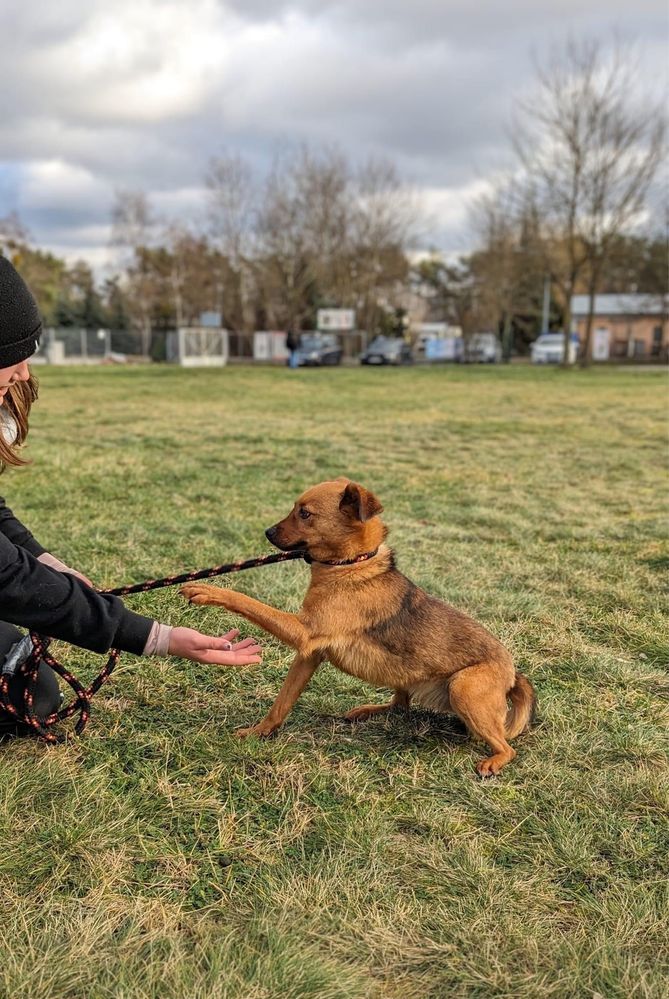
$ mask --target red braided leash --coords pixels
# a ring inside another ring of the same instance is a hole
[[[30,632],[33,649],[17,670],[26,677],[23,711],[18,710],[9,699],[9,675],[5,673],[0,674],[0,709],[14,717],[17,722],[30,726],[36,734],[48,743],[62,742],[64,738],[49,731],[55,724],[70,717],[78,711],[79,716],[73,731],[78,735],[84,731],[90,717],[92,697],[107,680],[117,665],[121,652],[117,649],[111,649],[106,664],[88,687],[84,688],[76,676],[48,653],[51,638]],[[170,586],[290,560],[302,559],[308,563],[314,561],[305,551],[289,551],[221,565],[210,568],[111,589],[100,590],[99,593],[122,596]],[[73,689],[75,697],[68,705],[45,718],[39,719],[34,712],[34,697],[40,661],[45,662]],[[339,566],[352,564],[370,559],[377,552],[369,552],[348,560],[325,562],[321,564]]]

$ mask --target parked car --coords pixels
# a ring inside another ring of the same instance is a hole
[[[462,337],[458,336],[447,335],[442,337],[432,337],[426,340],[424,344],[424,359],[428,362],[459,362],[462,358]]]
[[[442,342],[447,341],[450,346],[461,341],[462,335],[462,330],[460,326],[454,326],[444,322],[419,323],[413,327],[416,337],[414,349],[416,354],[420,357],[427,356],[429,343],[436,341]],[[441,355],[444,351],[443,347],[437,347],[435,353]],[[450,353],[448,347],[445,348],[446,354]],[[450,356],[446,359],[452,360],[455,356]]]
[[[336,336],[332,334],[309,333],[300,335],[299,346],[296,351],[298,366],[308,366],[337,365],[341,362],[343,351]]]
[[[410,345],[400,337],[388,337],[380,334],[372,340],[365,351],[360,356],[360,364],[387,364],[398,365],[412,362],[413,358]]]
[[[542,333],[531,345],[531,358],[533,364],[548,363],[562,363],[564,354],[564,336],[562,332],[556,333]],[[569,363],[575,363],[577,357],[579,342],[577,333],[572,333],[569,346]]]
[[[502,353],[501,343],[496,335],[491,332],[473,333],[469,338],[464,339],[460,358],[463,362],[484,363],[496,363],[501,361]]]

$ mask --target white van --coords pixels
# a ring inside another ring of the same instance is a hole
[[[501,361],[502,353],[501,344],[498,337],[492,332],[473,333],[469,338],[464,339],[461,359],[466,362],[481,363],[496,363]]]
[[[562,363],[564,352],[564,336],[562,332],[555,333],[542,333],[531,345],[531,358],[533,364],[550,363]],[[572,333],[569,344],[568,361],[571,365],[576,362],[578,352],[579,342],[577,333]]]

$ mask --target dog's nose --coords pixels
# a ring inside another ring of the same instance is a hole
[[[273,526],[266,529],[265,534],[266,538],[271,542],[275,539],[277,531],[277,526]]]

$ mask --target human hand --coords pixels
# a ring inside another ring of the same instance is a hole
[[[236,628],[221,636],[217,637],[207,636],[187,627],[174,627],[171,631],[168,650],[169,654],[189,659],[196,662],[211,664],[236,666],[253,665],[261,662],[262,648],[254,638],[247,638],[237,642],[232,641],[240,634]]]

